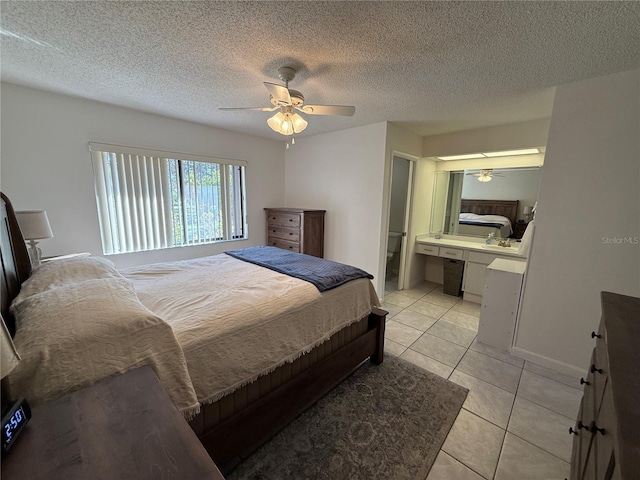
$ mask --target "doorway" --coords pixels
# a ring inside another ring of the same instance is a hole
[[[392,159],[391,187],[389,213],[387,250],[385,272],[385,291],[395,291],[404,289],[404,277],[406,260],[407,234],[409,223],[409,210],[413,171],[413,161],[394,155]]]

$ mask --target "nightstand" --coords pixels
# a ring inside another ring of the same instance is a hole
[[[205,480],[225,480],[182,415],[175,407],[151,367],[143,367],[103,380],[89,387],[32,408],[32,417],[13,447],[2,460],[2,480],[21,479],[50,479],[81,480],[92,479],[153,480],[166,478]]]
[[[512,238],[517,239],[521,239],[528,225],[528,222],[519,222],[514,224],[513,228],[514,234],[513,232]]]

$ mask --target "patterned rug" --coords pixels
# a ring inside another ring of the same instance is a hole
[[[466,397],[466,389],[396,357],[388,356],[379,367],[366,363],[226,476],[227,480],[328,479],[334,480],[377,479],[402,479],[421,480],[425,479]]]

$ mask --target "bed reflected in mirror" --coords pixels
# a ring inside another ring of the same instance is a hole
[[[430,229],[430,233],[434,235],[440,232],[451,235],[466,235],[486,238],[491,232],[495,238],[505,238],[520,239],[531,217],[531,210],[537,199],[542,168],[536,167],[478,169],[459,171],[435,171],[433,202]]]

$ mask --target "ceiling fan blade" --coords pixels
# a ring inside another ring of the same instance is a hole
[[[291,99],[289,91],[286,87],[268,82],[264,82],[265,87],[268,89],[271,95],[276,101],[286,103],[287,105],[291,105]]]
[[[230,111],[248,110],[265,111],[269,111],[267,112],[273,111],[281,107],[279,107],[273,106],[275,107],[219,107],[219,110]]]
[[[315,115],[332,115],[349,116],[353,116],[355,112],[355,106],[328,105],[305,105],[298,109],[305,113]]]

